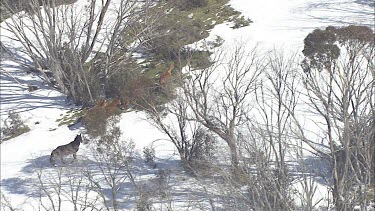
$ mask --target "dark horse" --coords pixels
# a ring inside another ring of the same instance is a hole
[[[59,146],[55,149],[52,152],[50,158],[50,162],[54,167],[55,165],[55,160],[56,158],[60,158],[61,161],[64,165],[65,163],[62,157],[68,155],[73,154],[74,159],[76,159],[76,153],[79,149],[80,144],[83,140],[81,134],[80,134],[75,137],[74,141],[71,142],[65,145]]]

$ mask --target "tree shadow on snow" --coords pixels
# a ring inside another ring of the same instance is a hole
[[[14,48],[11,44],[7,44],[12,58],[8,59],[16,62],[2,62],[0,67],[1,71],[0,78],[1,76],[1,85],[0,89],[1,95],[1,105],[3,109],[1,109],[1,115],[6,115],[9,110],[11,110],[16,113],[20,113],[29,111],[40,108],[59,108],[63,109],[66,103],[66,97],[62,94],[53,93],[53,95],[49,96],[51,92],[56,92],[56,90],[48,85],[43,83],[42,79],[35,73],[30,72],[30,68],[26,66],[32,66],[33,62],[23,54],[17,52],[21,52],[21,48]],[[29,93],[29,85],[36,86],[38,89]]]
[[[72,160],[72,158],[66,158],[65,160],[67,164],[60,164],[55,167],[51,165],[49,160],[50,156],[48,155],[45,155],[37,157],[27,160],[27,165],[22,168],[21,171],[23,174],[17,177],[9,178],[1,180],[1,186],[11,193],[14,194],[20,194],[25,195],[31,197],[38,197],[41,191],[37,188],[39,183],[37,173],[41,173],[47,175],[57,175],[57,171],[59,168],[80,167],[84,166],[87,163],[70,163]]]
[[[361,6],[357,7],[352,5],[353,3],[356,4],[368,6],[374,8],[375,4],[372,0],[357,0],[354,2],[348,1],[339,3],[335,2],[329,3],[323,2],[312,2],[304,6],[297,9],[300,12],[302,12],[307,15],[306,21],[312,21],[321,23],[325,25],[358,25],[358,22],[361,22],[361,24],[369,27],[374,29],[373,22],[369,21],[369,17],[373,17],[373,10],[367,10],[362,8]],[[320,15],[320,13],[315,13],[319,15],[316,15],[314,13],[319,11],[323,11],[337,14],[337,13],[341,14],[340,16],[330,15]],[[298,20],[303,20],[303,17],[298,17]],[[353,15],[355,17],[353,20]]]
[[[42,175],[43,186],[47,188],[55,187],[59,181],[58,178],[59,172],[62,175],[61,186],[69,189],[69,180],[73,178],[76,179],[84,178],[87,183],[89,178],[85,177],[86,170],[95,178],[102,177],[103,173],[99,170],[100,163],[94,160],[91,160],[81,155],[77,155],[77,160],[73,160],[71,155],[64,157],[65,164],[60,163],[57,159],[55,167],[51,165],[49,160],[50,156],[48,155],[43,155],[27,160],[27,165],[22,168],[21,172],[24,173],[22,176],[5,179],[1,181],[2,187],[10,193],[13,194],[20,194],[37,199],[40,195],[45,196],[45,193],[40,189],[41,185],[38,175]],[[127,179],[118,183],[120,188],[118,193],[119,199],[120,209],[130,209],[135,202],[134,200],[137,195],[135,189],[136,189],[129,179]],[[102,186],[101,191],[111,203],[112,190],[105,184],[101,184]],[[118,176],[120,177],[127,176],[127,171],[122,171]]]
[[[133,170],[137,179],[137,188],[142,190],[142,195],[145,196],[149,195],[151,198],[150,200],[155,204],[169,204],[168,200],[172,200],[172,203],[179,203],[179,209],[191,209],[191,205],[195,203],[202,207],[208,205],[208,203],[200,203],[209,201],[208,194],[197,182],[192,175],[183,168],[180,160],[173,156],[169,158],[162,159],[160,158],[156,158],[154,163],[145,163],[144,159],[139,155],[135,157],[134,163],[135,169]],[[209,194],[210,199],[220,200],[221,195],[218,192]],[[205,207],[205,210],[210,210],[210,207]]]
[[[24,195],[30,197],[37,197],[39,192],[38,188],[35,186],[35,182],[32,178],[28,178],[12,177],[14,178],[9,178],[1,180],[1,187],[8,191],[9,193],[13,194],[17,194]]]
[[[375,7],[375,2],[372,0],[356,0],[355,2],[358,4],[364,5],[372,7]]]
[[[143,158],[138,154],[133,157],[132,164],[129,169],[136,182],[135,186],[130,180],[126,169],[122,170],[118,176],[125,176],[127,179],[119,183],[118,202],[121,210],[129,210],[134,208],[138,201],[141,189],[145,193],[149,194],[154,203],[167,203],[165,198],[166,192],[170,191],[174,203],[179,202],[188,204],[193,199],[202,199],[208,196],[203,190],[194,186],[194,180],[190,180],[188,175],[181,166],[180,161],[174,158],[166,159],[155,159],[156,166],[145,163]],[[73,159],[72,156],[65,157],[66,164],[62,164],[57,160],[57,167],[53,167],[49,161],[49,155],[37,156],[31,159],[27,160],[27,164],[21,170],[22,174],[18,177],[8,178],[1,181],[2,187],[10,193],[24,195],[36,199],[44,194],[40,187],[40,182],[38,178],[38,174],[42,173],[45,178],[44,182],[45,187],[54,187],[59,170],[63,172],[63,181],[65,188],[69,186],[67,174],[74,177],[74,175],[81,176],[83,171],[88,171],[96,178],[103,178],[99,181],[105,181],[99,167],[101,163],[98,161],[89,159],[82,154],[78,154],[77,161],[70,163]],[[101,183],[101,191],[109,201],[111,205],[112,191],[108,185]],[[218,194],[215,198],[221,197]],[[185,179],[181,179],[182,174]]]
[[[43,84],[39,79],[32,79],[30,76],[30,80],[25,80],[14,75],[15,79],[2,71],[1,74],[1,107],[5,108],[9,106],[14,113],[20,113],[29,111],[40,108],[56,108],[63,109],[66,102],[66,98],[64,95],[46,96],[45,90],[46,91],[52,92],[56,90],[48,86]],[[38,89],[32,92],[28,92],[28,84],[37,85]],[[1,109],[1,115],[7,115],[8,109]]]

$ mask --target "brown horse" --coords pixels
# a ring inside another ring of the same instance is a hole
[[[106,100],[104,99],[100,101],[97,105],[98,107],[103,108],[104,108],[106,104]]]
[[[80,144],[83,140],[81,134],[80,134],[75,137],[74,141],[71,142],[65,145],[59,146],[55,149],[52,152],[50,156],[50,162],[54,167],[55,165],[55,160],[60,157],[61,163],[65,164],[64,159],[63,161],[63,156],[67,156],[68,155],[73,154],[73,158],[76,159],[76,154],[79,149]]]
[[[106,100],[104,99],[99,102],[99,103],[92,107],[87,110],[87,113],[91,113],[96,112],[99,110],[104,108],[106,104]]]
[[[106,112],[110,114],[114,113],[114,111],[118,108],[119,108],[120,105],[122,105],[121,99],[117,97],[118,98],[116,98],[111,102],[109,103],[105,106]]]
[[[93,116],[102,115],[109,116],[113,114],[114,114],[116,109],[123,109],[119,107],[123,104],[121,98],[117,97],[107,104],[105,99],[102,100],[97,104],[93,107],[86,111],[85,118],[90,118]]]
[[[125,95],[125,96],[121,98],[121,102],[122,110],[127,110],[129,107],[131,102],[131,98],[127,95]]]
[[[171,78],[171,74],[173,67],[174,69],[174,64],[172,63],[167,71],[165,72],[160,76],[159,83],[161,86],[165,86],[167,82],[167,80],[170,80]]]

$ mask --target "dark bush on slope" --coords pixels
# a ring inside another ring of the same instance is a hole
[[[203,7],[209,6],[208,5],[208,0],[178,0],[174,3],[178,6],[179,9],[184,10],[189,10],[194,8]]]
[[[9,118],[5,120],[4,125],[6,127],[2,128],[1,135],[1,142],[14,138],[23,134],[30,131],[30,128],[26,125],[24,123],[24,121],[23,121],[18,113],[10,112],[9,111],[8,117]]]

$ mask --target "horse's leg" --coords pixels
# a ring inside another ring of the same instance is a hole
[[[55,167],[56,166],[55,161],[53,157],[50,157],[50,164]]]
[[[76,159],[77,161],[76,153],[73,153],[73,158],[74,158],[71,163],[73,163]]]
[[[60,157],[62,163],[65,164],[66,164],[64,160],[63,161],[63,156]]]
[[[52,152],[50,156],[50,159],[49,160],[51,165],[55,167],[54,153]]]

